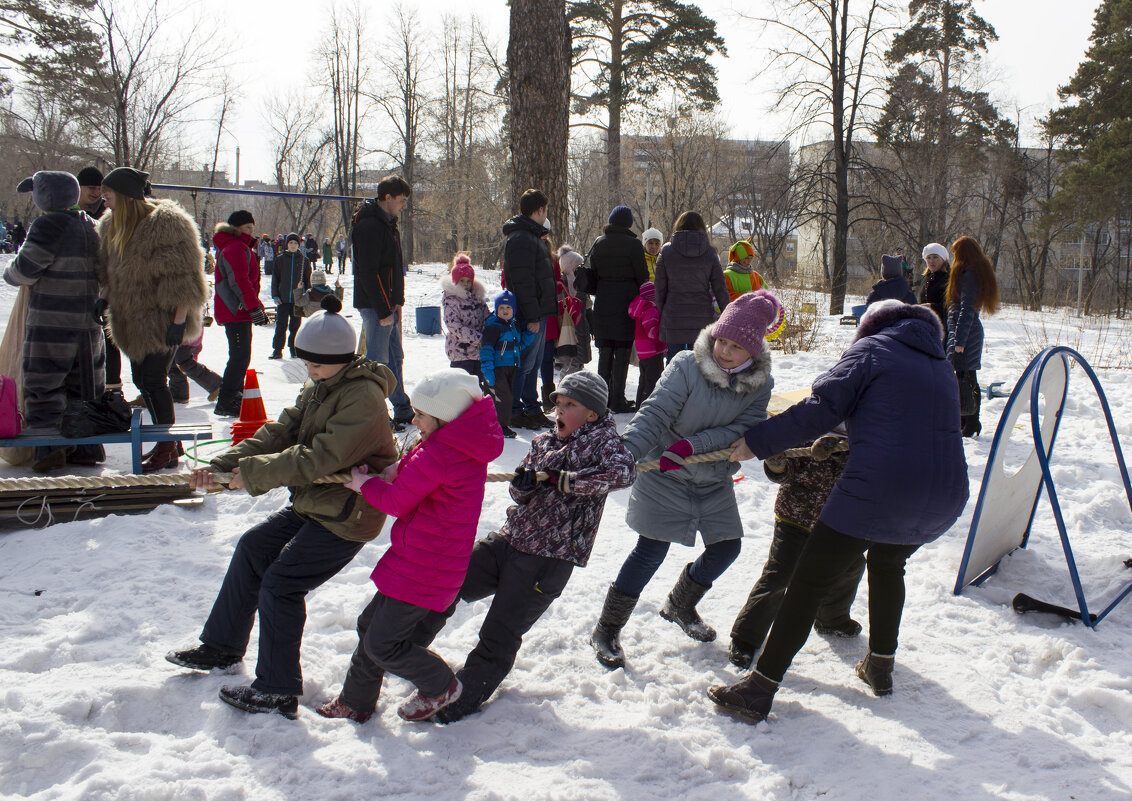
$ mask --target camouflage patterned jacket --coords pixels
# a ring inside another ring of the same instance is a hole
[[[512,547],[524,553],[566,560],[582,567],[586,565],[594,543],[608,492],[630,486],[636,475],[635,460],[621,442],[612,415],[606,414],[601,420],[585,424],[566,440],[560,440],[552,430],[534,437],[530,451],[520,465],[539,470],[566,470],[574,473],[569,494],[564,494],[548,483],[539,483],[532,492],[520,492],[511,487],[511,496],[518,504],[507,508],[507,521],[499,531]]]

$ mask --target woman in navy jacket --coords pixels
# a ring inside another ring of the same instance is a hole
[[[889,695],[905,592],[904,571],[906,560],[922,545],[941,537],[961,514],[968,497],[967,469],[959,427],[958,387],[943,350],[941,324],[930,308],[885,299],[868,307],[853,342],[833,368],[814,382],[811,397],[751,428],[737,444],[731,459],[765,458],[818,437],[845,421],[850,445],[848,460],[805,546],[781,607],[754,671],[746,679],[728,687],[714,686],[708,692],[714,702],[755,722],[766,718],[776,690],[793,658],[806,642],[825,593],[858,555],[866,552],[869,588],[869,654],[857,667],[857,674],[879,695]]]
[[[992,315],[998,311],[1000,303],[998,286],[992,263],[976,240],[967,235],[956,240],[952,247],[953,260],[946,293],[947,313],[947,357],[960,379],[965,371],[970,372],[977,386],[976,371],[980,369],[984,337],[980,316],[980,312]],[[980,433],[979,404],[974,412],[961,418],[961,429],[964,437],[972,437]]]

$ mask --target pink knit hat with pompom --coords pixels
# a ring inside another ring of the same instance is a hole
[[[453,268],[451,272],[452,282],[457,283],[464,278],[474,279],[474,270],[467,255],[460,254],[456,256]]]
[[[782,305],[774,295],[765,289],[743,294],[727,305],[720,317],[711,330],[711,335],[716,338],[726,338],[740,345],[754,357],[762,352],[765,340],[777,337],[784,327],[784,311]]]

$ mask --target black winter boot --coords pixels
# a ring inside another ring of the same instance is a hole
[[[870,652],[863,661],[856,666],[856,673],[873,691],[875,696],[884,696],[892,694],[893,686],[894,655],[882,656]]]
[[[682,572],[675,586],[668,596],[659,614],[665,619],[677,623],[690,638],[702,642],[713,642],[717,636],[715,630],[703,621],[694,606],[702,599],[710,587],[699,584],[690,578],[690,569],[692,565],[688,564]]]
[[[766,719],[770,711],[774,696],[779,684],[755,671],[746,678],[730,686],[716,685],[709,688],[707,694],[713,702],[747,722],[754,724]]]
[[[164,656],[172,664],[198,671],[210,671],[214,669],[226,669],[241,662],[243,658],[242,655],[226,653],[206,644],[203,644],[194,648],[177,651],[171,651]]]
[[[754,660],[755,654],[757,649],[747,643],[733,638],[730,643],[728,657],[729,662],[736,667],[742,670],[746,670],[750,668]]]
[[[598,661],[608,669],[612,670],[624,667],[625,662],[624,653],[619,642],[619,633],[628,620],[639,598],[622,592],[611,585],[608,591],[599,620],[591,635],[591,644],[595,650]]]
[[[611,382],[609,386],[609,407],[616,413],[625,413],[635,411],[636,407],[626,399],[626,393],[627,375],[631,359],[631,348],[615,348],[612,355],[611,374]]]
[[[556,402],[550,398],[551,394],[555,391],[555,387],[554,383],[548,384],[543,383],[541,387],[542,408],[544,412],[548,413],[556,409]]]

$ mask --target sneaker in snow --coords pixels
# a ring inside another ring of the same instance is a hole
[[[219,692],[219,698],[234,707],[250,713],[277,713],[293,720],[297,718],[298,696],[267,693],[258,691],[249,686],[223,686]]]
[[[454,677],[452,683],[446,691],[438,696],[425,696],[418,690],[404,703],[398,709],[398,716],[407,721],[423,721],[431,717],[441,709],[457,700],[461,695],[463,688],[460,680]]]
[[[177,651],[171,651],[164,656],[168,662],[183,667],[200,671],[210,671],[214,669],[225,669],[242,662],[242,655],[226,653],[207,645],[203,644],[195,648]]]
[[[344,718],[352,720],[360,724],[369,720],[373,713],[362,713],[354,710],[337,698],[316,708],[316,713],[326,718],[339,719]]]

